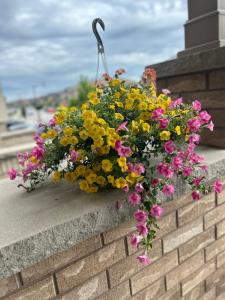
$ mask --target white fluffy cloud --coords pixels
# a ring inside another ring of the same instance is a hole
[[[109,68],[112,71],[119,67],[124,67],[128,71],[127,78],[138,79],[145,65],[165,60],[174,56],[179,50],[183,49],[183,30],[182,26],[187,18],[186,0],[141,0],[137,1],[125,0],[88,0],[84,1],[74,0],[0,0],[0,80],[2,80],[5,92],[9,100],[31,95],[32,86],[46,82],[45,90],[39,88],[39,92],[45,92],[58,90],[75,83],[81,74],[86,75],[91,79],[95,77],[97,55],[96,42],[91,29],[92,20],[97,17],[103,18],[106,26],[106,31],[99,30],[103,39],[106,51]]]

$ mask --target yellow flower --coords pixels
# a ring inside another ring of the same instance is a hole
[[[63,130],[64,135],[67,136],[71,136],[73,133],[74,129],[70,127],[65,127]]]
[[[62,138],[61,136],[60,143],[61,145],[66,146],[70,143],[69,140],[69,138],[65,136],[63,136]]]
[[[104,145],[104,139],[103,138],[99,138],[95,140],[94,141],[94,146],[96,147],[100,147]]]
[[[86,167],[83,165],[79,165],[76,169],[77,176],[85,176],[86,171]]]
[[[97,121],[97,122],[102,125],[106,125],[106,121],[102,118],[98,118]]]
[[[171,133],[168,131],[162,131],[160,134],[160,140],[165,141],[169,140],[170,138]]]
[[[81,190],[86,191],[88,191],[89,187],[89,185],[87,181],[85,180],[81,180],[79,184]]]
[[[80,138],[84,140],[86,140],[88,138],[88,134],[86,130],[81,130],[79,133]]]
[[[47,135],[44,131],[41,135],[42,139],[45,139],[43,140],[47,139],[48,136]]]
[[[145,132],[149,132],[150,130],[150,125],[147,123],[142,123],[142,130]]]
[[[47,134],[48,138],[53,139],[57,136],[57,134],[56,130],[52,129],[51,129],[49,130],[48,130]]]
[[[115,118],[118,119],[123,120],[124,118],[124,116],[123,115],[119,113],[115,113]]]
[[[70,109],[71,112],[76,112],[77,110],[78,109],[74,106],[70,107]]]
[[[76,136],[72,136],[70,137],[69,138],[69,144],[74,145],[78,144],[78,140]]]
[[[115,105],[109,105],[109,107],[111,110],[115,110]]]
[[[114,176],[110,175],[109,176],[108,174],[107,179],[109,183],[114,184],[115,181]]]
[[[55,183],[60,181],[61,177],[61,173],[59,171],[55,171],[52,177],[52,179]]]
[[[128,168],[126,162],[126,157],[121,157],[117,159],[117,162],[120,167],[121,167],[121,171],[124,172],[126,172]]]
[[[123,103],[119,101],[116,101],[115,103],[118,107],[123,108]]]
[[[103,186],[107,184],[107,183],[106,179],[102,176],[98,176],[96,181],[99,185]]]
[[[140,102],[138,106],[138,109],[141,110],[147,110],[148,106],[146,102]]]
[[[72,182],[74,182],[76,180],[76,176],[75,172],[68,172],[66,173],[65,173],[64,177],[67,181]]]
[[[61,123],[62,125],[65,119],[65,112],[61,112],[55,115],[56,124],[60,125]]]
[[[131,128],[133,132],[137,133],[139,131],[139,127],[138,122],[137,122],[133,120],[132,121]]]
[[[112,166],[113,166],[111,162],[109,161],[111,160],[105,159],[103,160],[102,161],[102,169],[106,172],[108,172],[112,171]]]
[[[100,103],[100,99],[98,97],[96,92],[90,92],[88,95],[89,102],[94,105],[96,105]]]
[[[96,180],[97,179],[97,175],[93,172],[91,172],[86,178],[86,179],[89,184],[93,184]]]
[[[98,186],[94,185],[94,186],[89,187],[88,192],[93,193],[99,192],[98,191]]]
[[[87,110],[89,108],[89,104],[87,103],[83,103],[85,104],[82,104],[81,108],[82,112],[83,110]]]
[[[180,126],[176,126],[175,129],[175,130],[177,134],[177,135],[181,135],[181,130]]]
[[[115,180],[115,186],[118,188],[124,188],[125,187],[127,183],[125,179],[122,177],[118,178]]]

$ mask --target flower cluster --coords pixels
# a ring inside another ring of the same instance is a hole
[[[157,97],[155,84],[156,76],[155,71],[151,69],[146,69],[141,82],[137,84],[129,84],[118,77],[125,71],[121,69],[116,72],[114,79],[105,73],[104,78],[107,84],[96,86],[96,90],[89,93],[87,101],[80,109],[61,107],[47,125],[41,124],[39,132],[35,137],[36,145],[30,153],[18,153],[17,157],[21,168],[20,174],[14,169],[9,170],[9,175],[12,180],[21,175],[24,182],[23,187],[30,191],[38,184],[50,175],[55,183],[64,179],[72,183],[78,182],[81,190],[90,193],[96,192],[100,189],[114,188],[123,190],[127,195],[126,199],[135,209],[134,217],[137,223],[136,228],[137,234],[131,236],[131,245],[143,249],[143,254],[137,257],[140,262],[147,264],[151,262],[147,252],[156,236],[157,227],[157,219],[163,215],[159,194],[163,194],[167,197],[171,197],[175,192],[175,177],[180,177],[191,186],[193,199],[198,200],[212,189],[208,184],[204,173],[207,169],[202,156],[194,151],[200,140],[200,132],[204,127],[213,130],[212,118],[207,112],[201,109],[201,103],[196,100],[191,104],[183,103],[182,98],[171,100],[170,91],[165,89]],[[217,180],[213,186],[215,192],[220,192],[222,188],[221,182]],[[24,185],[29,181],[29,186]]]

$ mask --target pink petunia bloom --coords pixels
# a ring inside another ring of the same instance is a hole
[[[199,200],[201,196],[200,197],[200,192],[198,191],[193,191],[191,195],[193,200]]]
[[[166,196],[170,196],[175,192],[175,188],[174,185],[170,184],[166,185],[165,185],[162,190],[162,191]]]
[[[201,103],[197,100],[195,100],[192,104],[192,108],[196,111],[201,111]]]
[[[134,171],[134,165],[132,163],[128,162],[127,165],[128,169],[127,170],[128,173],[130,173]]]
[[[164,129],[168,127],[169,123],[169,120],[167,119],[161,118],[163,119],[159,119],[159,127],[160,129]]]
[[[11,168],[10,170],[9,168],[8,174],[9,178],[11,179],[9,180],[15,180],[17,176],[17,170],[13,168]]]
[[[149,259],[147,255],[140,255],[136,258],[140,261],[139,262],[145,265],[150,265],[148,264],[152,263],[152,260],[150,258]]]
[[[183,161],[179,156],[175,156],[174,158],[173,156],[172,162],[172,164],[171,162],[173,168],[176,170],[177,170],[181,169],[183,165]]]
[[[122,141],[120,140],[116,140],[115,145],[115,150],[119,150],[117,149],[121,148],[122,144]]]
[[[194,178],[193,182],[195,186],[199,186],[202,180],[202,178],[201,177],[198,177]]]
[[[37,146],[42,147],[44,144],[44,140],[41,138],[43,137],[41,137],[38,135],[34,137],[34,138],[36,142]]]
[[[139,204],[141,201],[141,197],[138,193],[134,192],[130,194],[128,198],[128,199],[131,204],[132,205],[134,206]]]
[[[153,178],[151,182],[151,185],[154,187],[158,185],[159,183],[159,179],[157,178]]]
[[[120,146],[122,147],[120,147],[117,149],[116,149],[119,156],[125,157],[129,157],[130,156],[132,152],[130,147]]]
[[[159,119],[162,115],[163,115],[164,111],[161,107],[158,107],[157,109],[152,112],[152,119],[155,120]]]
[[[190,142],[188,143],[193,143],[198,144],[200,140],[200,136],[201,135],[197,134],[194,133],[190,135],[188,141]]]
[[[170,178],[172,178],[174,174],[174,172],[169,166],[169,165],[163,162],[162,162],[158,164],[157,167],[156,166],[158,172],[165,177]]]
[[[135,191],[138,193],[142,193],[144,190],[144,188],[142,184],[141,183],[137,183],[135,187]]]
[[[198,164],[203,162],[204,161],[204,157],[203,156],[196,153],[191,153],[189,157],[190,162],[194,164]]]
[[[161,217],[162,213],[163,215],[164,210],[161,206],[157,205],[153,205],[150,211],[151,216],[154,217],[158,218]]]
[[[171,154],[176,150],[176,146],[174,142],[170,140],[168,141],[164,144],[164,150],[167,152],[165,153]]]
[[[135,163],[134,170],[133,171],[139,176],[143,174],[145,171],[145,169],[144,164],[140,163],[136,164]]]
[[[216,180],[213,184],[214,191],[218,193],[221,193],[222,191],[222,182],[220,180]]]
[[[190,176],[193,171],[193,168],[191,167],[185,167],[183,170],[183,176],[186,177]]]
[[[126,185],[123,189],[124,192],[127,193],[129,192],[129,185],[127,183]]]
[[[117,128],[116,130],[119,131],[129,131],[127,127],[126,126],[128,123],[128,121],[121,123]]]
[[[56,125],[56,121],[54,115],[49,121],[49,126],[54,127]]]
[[[199,115],[200,119],[203,124],[206,123],[208,123],[210,121],[211,117],[211,115],[209,115],[206,111],[202,111]]]
[[[175,100],[174,99],[171,103],[170,101],[169,107],[172,108],[176,108],[176,107],[181,105],[183,102],[183,98],[179,98]]]
[[[73,150],[72,149],[70,153],[71,159],[71,161],[76,162],[77,161],[78,155],[77,151]]]
[[[187,125],[188,129],[192,132],[196,132],[200,129],[201,125],[202,124],[200,120],[196,118],[188,120]]]
[[[214,124],[211,120],[210,122],[207,126],[208,129],[212,132],[214,129]]]
[[[39,147],[35,146],[32,150],[31,152],[32,156],[36,157],[37,159],[41,159],[43,157],[44,153],[44,149],[41,147]]]
[[[171,91],[167,89],[162,89],[162,93],[165,95],[167,95],[171,94]]]
[[[140,235],[145,236],[149,235],[148,234],[148,229],[145,223],[144,224],[142,223],[138,224],[137,223],[136,227]]]
[[[138,245],[143,238],[142,236],[132,234],[130,238],[130,242],[132,247],[137,248],[138,246]]]
[[[134,216],[137,222],[141,223],[145,223],[147,219],[148,214],[146,214],[148,213],[142,210],[137,210],[134,214]]]

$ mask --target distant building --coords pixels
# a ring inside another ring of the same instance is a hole
[[[7,130],[6,127],[7,117],[7,113],[6,100],[4,96],[3,91],[1,84],[0,85],[0,133],[3,132],[5,132]]]

